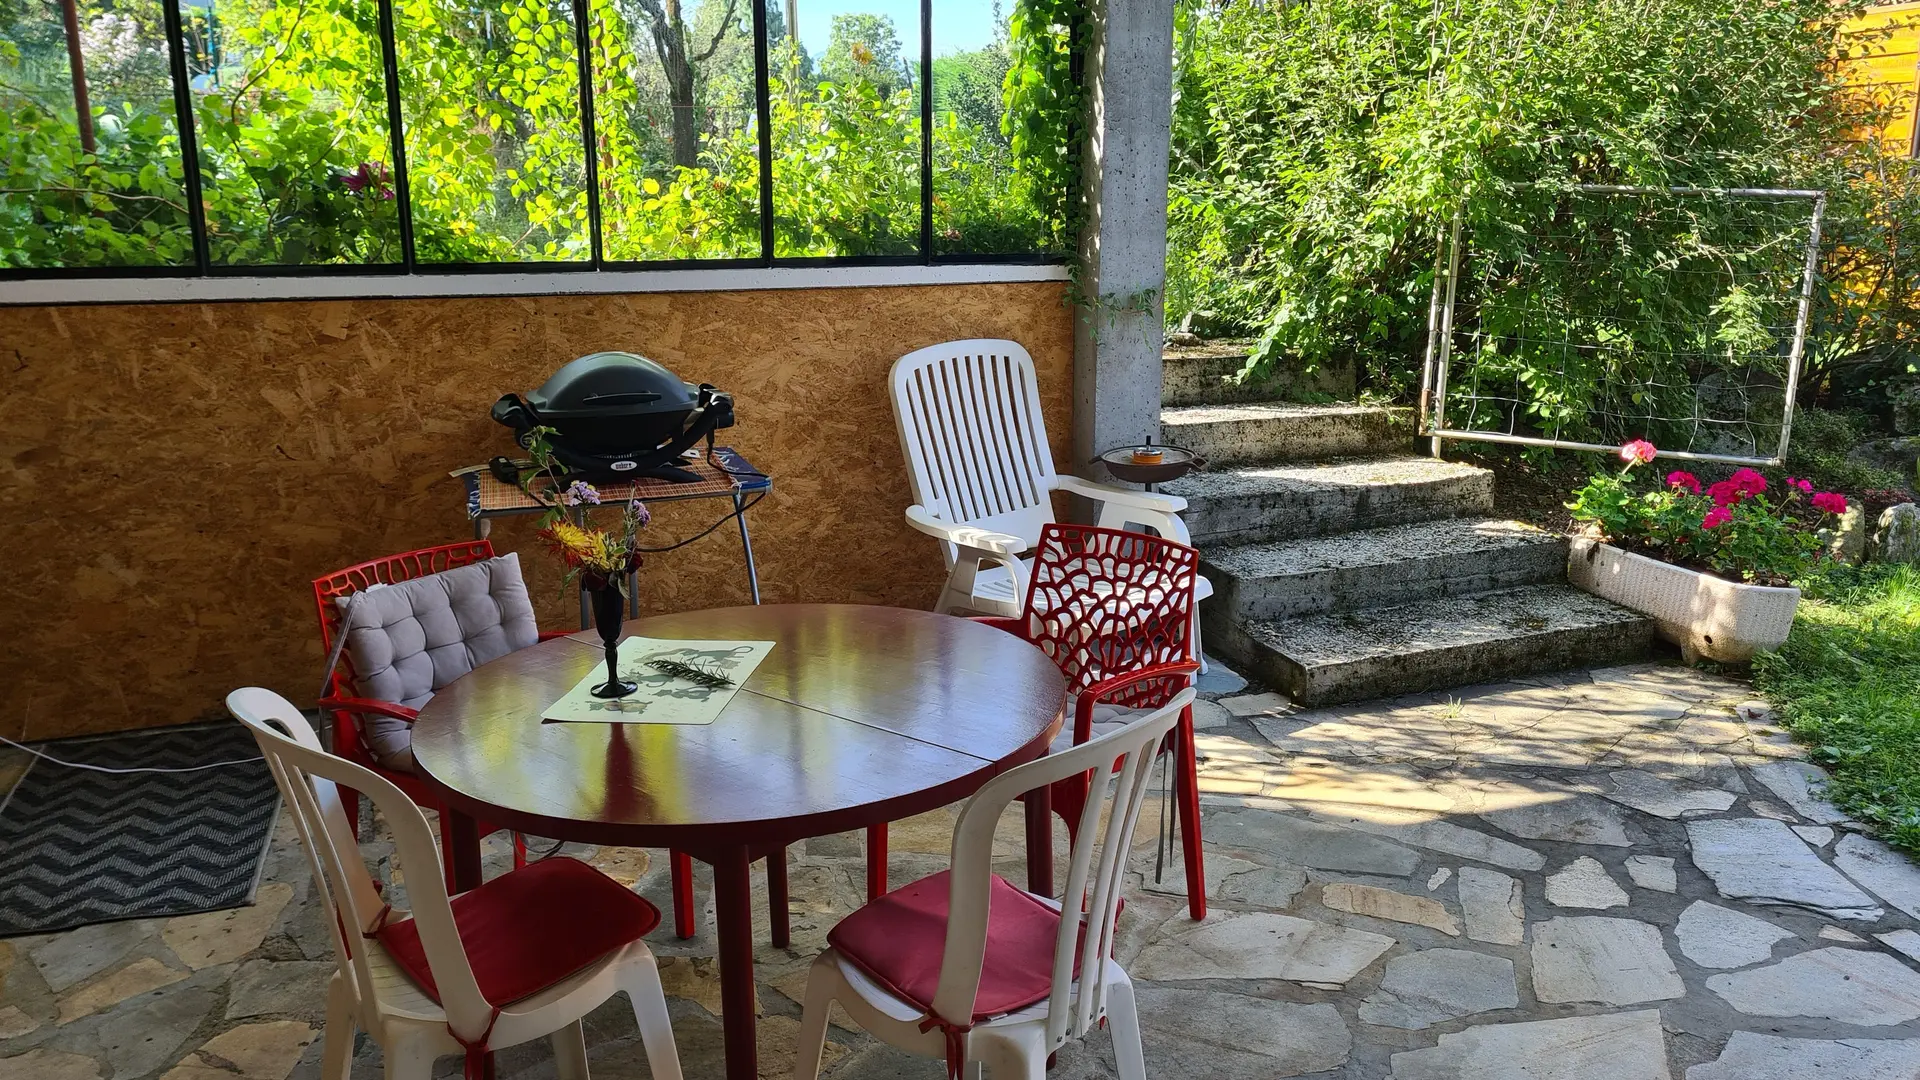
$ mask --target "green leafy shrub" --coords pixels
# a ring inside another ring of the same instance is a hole
[[[1436,240],[1458,209],[1467,233],[1501,260],[1485,280],[1501,280],[1502,267],[1528,268],[1531,291],[1514,294],[1507,314],[1532,318],[1585,305],[1629,317],[1675,287],[1654,273],[1667,240],[1655,232],[1622,250],[1613,270],[1526,264],[1543,222],[1555,222],[1560,194],[1573,184],[1722,187],[1816,187],[1830,190],[1828,254],[1848,253],[1849,286],[1822,290],[1814,338],[1846,338],[1848,355],[1890,340],[1916,340],[1911,297],[1920,259],[1900,237],[1899,206],[1880,212],[1890,192],[1912,192],[1911,170],[1856,134],[1874,124],[1877,108],[1829,80],[1835,27],[1852,9],[1820,0],[1594,0],[1573,6],[1553,0],[1336,0],[1275,4],[1192,1],[1182,13],[1174,138],[1167,317],[1260,336],[1245,375],[1258,378],[1282,363],[1309,368],[1334,356],[1356,356],[1371,386],[1409,394],[1426,346]],[[1497,357],[1502,377],[1517,379],[1525,423],[1582,423],[1619,381],[1618,373],[1545,355]],[[1756,336],[1763,297],[1725,293],[1682,297],[1710,347],[1776,349]],[[1694,342],[1642,340],[1624,317],[1609,351],[1631,367],[1655,349],[1696,350]],[[1660,373],[1682,390],[1700,372]]]

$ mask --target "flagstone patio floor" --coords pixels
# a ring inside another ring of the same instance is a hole
[[[1676,666],[1647,663],[1307,712],[1264,693],[1220,696],[1199,708],[1210,917],[1190,921],[1176,853],[1155,881],[1157,798],[1141,823],[1119,957],[1138,982],[1150,1075],[1167,1080],[1788,1080],[1911,1080],[1920,1075],[1920,869],[1865,834],[1819,797],[1820,777],[1741,682]],[[302,857],[283,819],[254,907],[210,915],[119,923],[0,943],[0,1080],[315,1080],[330,946]],[[860,836],[812,839],[791,852],[793,948],[774,951],[766,942],[765,895],[758,899],[762,1075],[787,1075],[808,961],[864,890]],[[719,998],[709,909],[694,940],[654,933],[687,1077],[720,1076]],[[912,1059],[838,1026],[831,1032],[827,1075],[843,1080],[943,1076],[940,1062]],[[588,1021],[593,1074],[603,1080],[648,1078],[630,1014],[617,998]],[[891,876],[898,883],[944,868],[953,816],[949,810],[894,825]],[[566,847],[667,906],[661,853]],[[1110,1047],[1102,1032],[1061,1054],[1053,1075],[1071,1080],[1114,1075]],[[502,1053],[502,1078],[542,1080],[555,1074],[544,1044]],[[1017,816],[1007,817],[997,855],[1016,882],[1023,860]],[[352,1076],[380,1077],[380,1051],[362,1036]],[[377,838],[365,847],[385,878],[404,884]],[[507,852],[496,836],[487,856],[497,870]]]

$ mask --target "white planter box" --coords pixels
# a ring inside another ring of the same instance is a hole
[[[1759,586],[1733,582],[1636,554],[1587,538],[1572,539],[1567,575],[1573,585],[1652,618],[1662,637],[1678,645],[1689,662],[1701,658],[1740,665],[1749,662],[1755,654],[1777,648],[1788,636],[1801,594],[1797,588]]]

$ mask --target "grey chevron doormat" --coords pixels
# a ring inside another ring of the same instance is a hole
[[[111,769],[170,769],[195,771],[107,773],[34,758],[11,792],[0,795],[0,936],[48,932],[111,920],[196,913],[244,905],[251,901],[280,803],[275,783],[247,729],[230,722],[64,740],[35,747],[56,759]]]

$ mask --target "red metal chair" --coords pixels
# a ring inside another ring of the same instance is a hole
[[[391,584],[494,558],[495,552],[488,539],[415,550],[361,563],[312,580],[324,651],[332,650],[344,616],[336,599],[377,584]],[[369,750],[363,734],[363,717],[378,716],[412,723],[418,712],[398,704],[362,696],[356,685],[351,655],[343,651],[329,678],[328,694],[317,705],[332,718],[332,752],[391,781],[418,805],[445,815],[446,808],[416,775],[380,767]],[[343,789],[341,796],[343,809],[349,821],[358,824],[359,793]],[[525,839],[517,833],[513,836],[515,869],[526,866]],[[484,822],[478,824],[482,836],[500,829]],[[541,632],[540,640],[561,636],[566,632]],[[452,888],[451,867],[446,868],[447,887]]]
[[[1050,523],[1041,531],[1021,617],[977,619],[1030,641],[1053,659],[1067,677],[1072,710],[1071,727],[1055,744],[1056,750],[1086,742],[1166,703],[1190,684],[1198,665],[1191,648],[1198,555],[1190,546],[1140,532]],[[1191,917],[1204,919],[1206,904],[1192,710],[1187,706],[1169,737]],[[1054,783],[1051,790],[1054,810],[1075,830],[1089,794],[1089,778],[1082,776]],[[879,825],[868,832],[868,888],[870,899],[886,892],[886,829]]]

